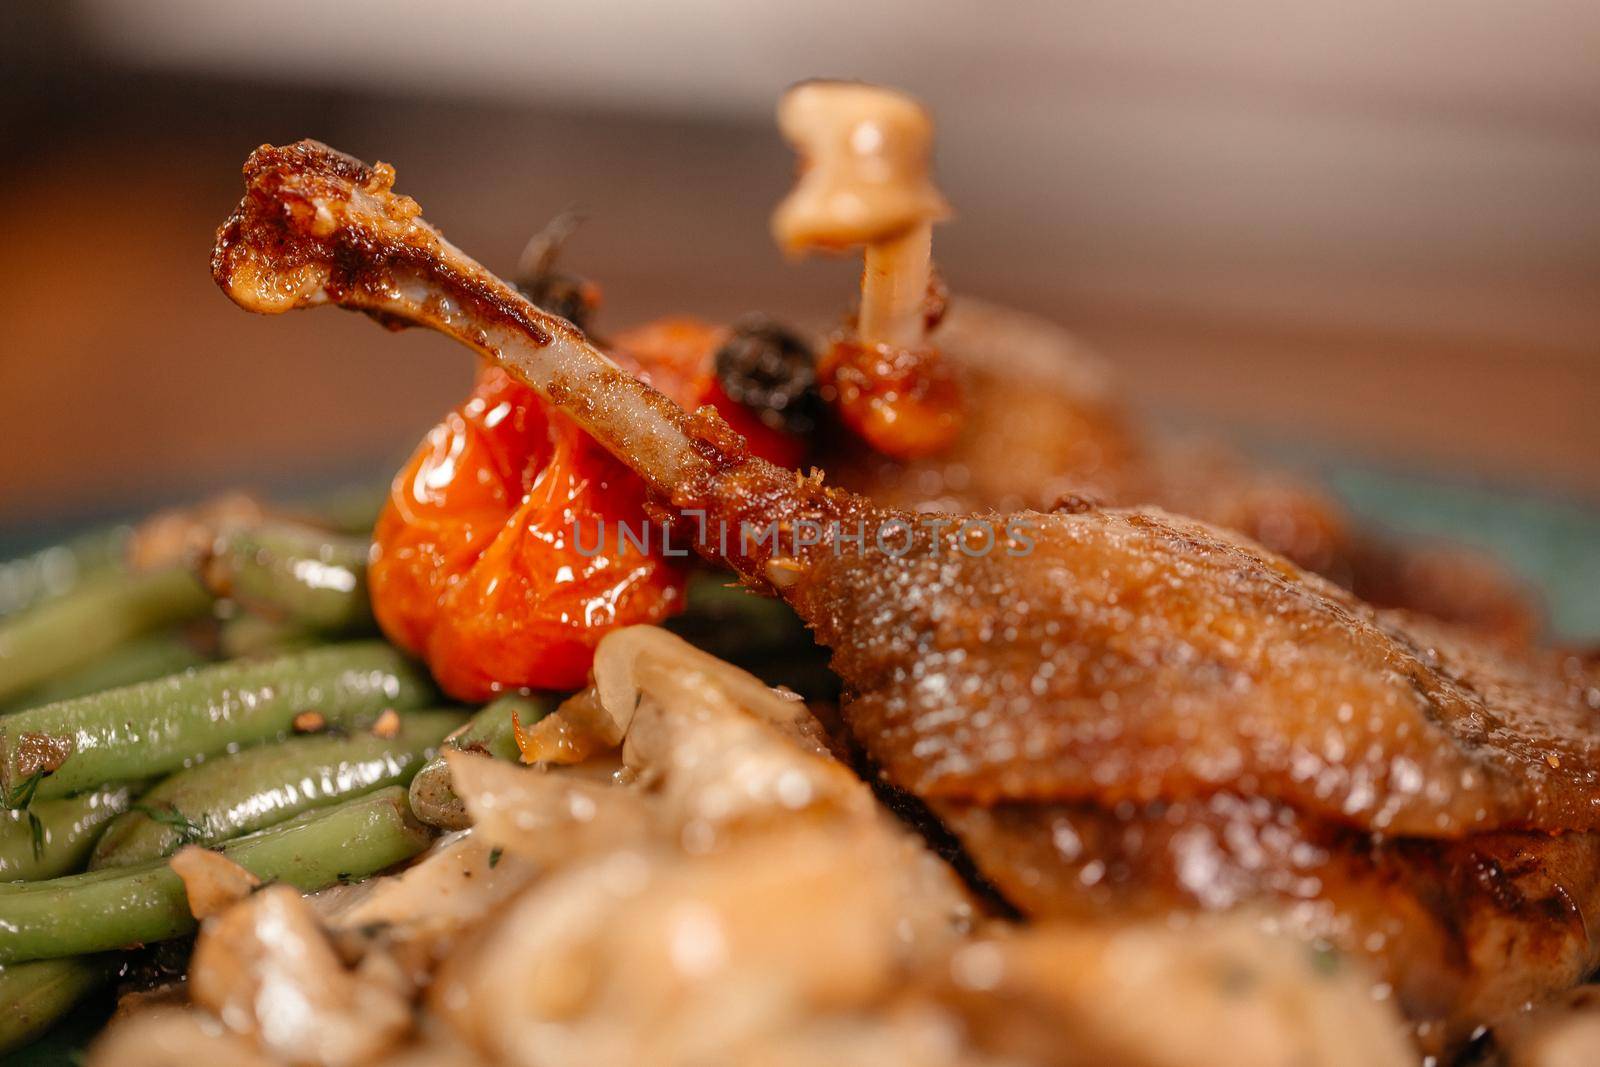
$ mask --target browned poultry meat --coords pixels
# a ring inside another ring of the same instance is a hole
[[[946,449],[908,461],[872,451],[840,426],[826,433],[820,462],[835,483],[893,507],[954,513],[1048,507],[1066,493],[1120,505],[1151,504],[1233,530],[1353,591],[1367,603],[1416,611],[1521,644],[1535,635],[1541,621],[1529,594],[1504,569],[1478,553],[1447,545],[1403,547],[1361,531],[1330,494],[1294,475],[1256,465],[1215,442],[1171,439],[1149,433],[1132,418],[1118,396],[1110,367],[1061,328],[1032,316],[963,298],[955,303],[934,338],[961,376],[967,413],[964,429]]]
[[[1079,502],[1051,512],[958,520],[942,528],[748,456],[743,443],[710,408],[689,414],[614,366],[567,323],[539,311],[425,224],[414,201],[392,193],[393,172],[305,142],[257,150],[245,166],[247,196],[219,234],[213,265],[218,284],[242,307],[269,313],[328,303],[363,311],[388,324],[429,325],[461,340],[557,404],[646,480],[662,513],[700,531],[702,551],[734,568],[749,585],[782,596],[814,629],[848,688],[842,713],[853,735],[892,785],[916,795],[947,820],[983,874],[1028,915],[1151,906],[1218,907],[1276,895],[1298,903],[1291,913],[1341,946],[1375,958],[1430,1049],[1453,1048],[1477,1026],[1572,983],[1600,957],[1582,916],[1594,907],[1600,850],[1600,685],[1583,665],[1513,657],[1440,627],[1372,608],[1285,560],[1219,529],[1153,509],[1113,509]],[[799,536],[832,525],[860,543]],[[1108,874],[1132,896],[1094,891]]]

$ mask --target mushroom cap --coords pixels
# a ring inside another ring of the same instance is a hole
[[[775,239],[790,254],[819,249],[835,251],[897,237],[913,227],[947,218],[951,209],[930,179],[929,168],[934,124],[928,111],[913,97],[889,88],[853,82],[811,81],[790,88],[778,105],[779,128],[801,156],[802,169],[796,186],[775,212],[772,225]]]

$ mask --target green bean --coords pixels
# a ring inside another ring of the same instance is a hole
[[[560,703],[561,697],[553,694],[509,694],[498,698],[478,711],[465,726],[446,739],[446,746],[453,749],[482,752],[498,759],[513,760],[520,758],[520,751],[516,738],[516,724],[526,728],[550,714]]]
[[[66,883],[76,887],[99,881],[109,881],[127,873],[128,868],[103,868],[95,871],[84,871],[49,879],[0,882],[0,902],[14,896],[25,895],[42,890],[48,890]],[[148,861],[144,864],[138,865],[141,869],[153,861]]]
[[[497,759],[516,760],[521,755],[515,737],[513,717],[525,727],[547,716],[559,702],[552,696],[507,695],[482,708],[468,724],[445,740],[444,747],[483,752]],[[412,779],[410,794],[412,809],[420,820],[439,829],[460,829],[470,824],[464,805],[452,789],[449,769],[440,755],[428,762]]]
[[[341,535],[286,521],[269,521],[224,532],[203,567],[206,584],[218,595],[229,597],[254,614],[324,633],[370,632],[375,628],[366,583],[366,567],[370,544],[367,538]]]
[[[115,975],[119,960],[112,954],[85,957],[43,960],[0,966],[0,1054],[8,1053],[39,1038],[86,995]]]
[[[90,868],[126,866],[167,855],[184,844],[212,845],[283,821],[301,813],[391,785],[408,783],[448,734],[463,724],[464,714],[454,711],[427,711],[402,714],[398,732],[388,739],[364,730],[350,735],[330,734],[300,737],[220,756],[174,774],[141,797],[139,803],[113,820],[94,847]]]
[[[64,799],[36,803],[29,810],[0,811],[0,881],[49,879],[82,869],[104,827],[128,809],[137,793],[136,787],[124,784],[105,787]]]
[[[13,710],[69,699],[170,675],[210,662],[194,644],[178,633],[164,633],[136,639],[120,646],[80,669],[66,673],[31,689],[13,705]]]
[[[133,867],[103,870],[25,885],[0,894],[0,964],[81,955],[168,939],[188,932],[195,927],[181,879],[164,860]],[[409,814],[403,789],[396,785],[327,809],[307,813],[288,822],[223,845],[222,852],[264,881],[282,881],[306,892],[369,875],[415,855],[426,847],[430,834]]]
[[[387,707],[403,710],[419,707],[433,697],[433,687],[421,669],[386,643],[372,641],[329,646],[273,659],[216,664],[167,678],[17,712],[0,720],[0,784],[6,808],[70,794],[109,782],[159,776],[208,756],[276,738],[290,730],[298,713],[315,711],[335,725],[371,718]]]
[[[40,549],[27,555],[0,563],[0,617],[9,616],[64,595],[91,576],[98,576],[120,569],[131,526],[120,524],[82,534],[67,541]]]
[[[291,652],[302,651],[326,643],[317,635],[297,626],[251,614],[239,614],[223,621],[220,628],[219,649],[222,658],[229,659],[282,655]]]
[[[7,701],[57,675],[92,662],[125,641],[209,612],[213,600],[190,573],[182,569],[164,569],[130,574],[107,574],[85,582],[73,591],[0,623],[0,701]]]

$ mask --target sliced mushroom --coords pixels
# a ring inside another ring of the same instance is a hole
[[[263,1050],[287,1063],[312,1067],[340,1067],[369,1063],[403,1038],[412,1025],[409,1007],[392,983],[347,968],[323,931],[313,910],[292,887],[274,884],[205,924],[197,941],[190,968],[189,988],[193,1002],[213,1012],[230,1031],[253,1039]]]
[[[190,912],[199,921],[220,913],[249,896],[261,883],[258,877],[222,854],[198,846],[190,845],[182,848],[169,859],[168,864],[183,882]]]
[[[515,765],[467,752],[447,753],[455,790],[462,798],[473,821],[477,847],[503,850],[505,856],[546,867],[558,866],[604,849],[627,847],[646,840],[653,820],[642,799],[634,792],[569,773]]]
[[[716,1059],[823,1013],[871,1005],[894,988],[924,945],[904,915],[902,857],[884,850],[881,836],[870,827],[800,826],[742,838],[713,856],[691,856],[662,847],[620,850],[564,870],[523,896],[481,939],[475,951],[448,961],[430,994],[430,1006],[493,1057],[537,1067],[606,1063],[680,1064],[746,1061]]]
[[[276,1061],[261,1053],[248,1041],[222,1027],[216,1020],[197,1011],[168,1007],[152,1007],[121,1019],[104,1032],[91,1048],[87,1060],[88,1067],[195,1067],[199,1065],[226,1065],[230,1067],[278,1067]]]

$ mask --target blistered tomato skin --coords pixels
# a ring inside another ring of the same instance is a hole
[[[480,701],[508,688],[575,689],[585,684],[596,644],[606,633],[621,626],[659,622],[682,610],[686,559],[661,555],[661,529],[647,526],[643,483],[564,416],[550,411],[537,394],[494,367],[483,371],[470,398],[432,430],[394,482],[375,531],[370,581],[375,616],[390,640],[427,661],[442,689],[459,700]],[[715,376],[715,355],[729,331],[690,319],[668,319],[616,337],[613,358],[688,409],[711,403],[748,439],[753,452],[786,466],[796,465],[806,453],[803,439],[772,429],[724,393]],[[636,547],[648,535],[649,555]],[[634,539],[619,536],[625,525]]]
[[[659,622],[682,609],[684,573],[680,562],[617,544],[617,523],[644,532],[643,484],[563,416],[549,413],[537,395],[495,368],[484,371],[470,399],[432,430],[394,482],[375,531],[371,583],[375,615],[390,640],[426,660],[444,691],[461,700],[482,700],[503,689],[573,689],[585,684],[595,644],[617,626]],[[604,549],[595,551],[600,530],[608,534]]]

